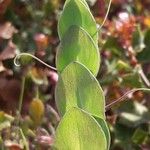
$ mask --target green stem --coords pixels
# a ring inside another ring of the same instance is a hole
[[[25,136],[21,128],[20,130],[19,128],[21,136],[25,147],[25,150],[29,150],[29,145],[28,141],[27,141]]]
[[[145,91],[150,92],[150,89],[148,88],[135,88],[137,89],[133,89],[127,92],[122,96],[116,100],[113,100],[112,103],[111,103],[107,105],[106,104],[105,110],[106,108],[106,111],[110,109],[113,105],[117,104],[127,99],[127,97],[129,94],[133,94],[135,92],[139,91],[143,91],[147,92]]]
[[[18,115],[20,116],[22,108],[23,98],[24,94],[25,82],[25,77],[23,77],[22,80],[21,91],[19,99],[19,105],[18,110],[19,114]]]
[[[36,87],[36,98],[39,99],[39,88],[37,84]]]

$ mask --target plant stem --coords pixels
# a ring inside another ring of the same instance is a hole
[[[36,94],[35,96],[38,100],[39,98],[39,88],[37,84],[36,87]]]
[[[22,77],[21,91],[19,99],[19,105],[18,109],[19,115],[18,113],[19,117],[20,117],[22,106],[24,93],[25,83],[25,77]]]
[[[137,89],[133,89],[127,92],[122,96],[116,100],[113,100],[113,102],[107,105],[106,104],[105,110],[106,108],[106,111],[110,109],[112,106],[125,100],[126,100],[126,99],[128,95],[133,93],[137,91],[146,91],[150,92],[150,89],[146,88],[135,88]]]
[[[27,141],[25,136],[21,128],[20,130],[19,128],[21,136],[25,147],[25,150],[29,150],[29,145],[28,141]]]
[[[21,89],[19,99],[18,109],[16,119],[17,117],[16,122],[16,126],[18,126],[17,131],[18,135],[20,135],[19,126],[21,113],[23,100],[24,93],[25,83],[25,78],[23,75],[21,83]]]

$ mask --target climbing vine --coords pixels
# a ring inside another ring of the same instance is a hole
[[[104,93],[96,77],[99,71],[101,61],[99,48],[98,47],[98,32],[103,26],[108,14],[111,4],[111,0],[108,6],[108,10],[104,19],[102,23],[99,28],[98,28],[95,20],[86,1],[84,0],[66,0],[64,6],[62,13],[58,21],[58,32],[60,43],[57,51],[56,58],[56,68],[50,66],[35,56],[27,53],[22,53],[18,55],[15,60],[15,65],[19,56],[23,56],[25,55],[30,56],[42,63],[51,69],[58,72],[59,78],[55,90],[55,98],[57,109],[61,117],[61,119],[57,127],[55,137],[53,148],[60,150],[105,150],[109,150],[110,146],[110,134],[106,120],[105,112],[109,109],[115,104],[122,101],[126,98],[128,94],[133,93],[140,90],[145,91],[150,91],[149,89],[143,87],[130,90],[118,99],[107,105],[105,103],[105,98]],[[29,114],[31,118],[34,122],[35,128],[39,126],[42,121],[42,119],[44,112],[44,107],[42,102],[37,98],[32,101]],[[149,82],[141,70],[141,67],[139,67],[139,73],[144,82],[145,82],[149,88]],[[19,105],[19,115],[20,115],[22,104],[22,95]],[[38,107],[42,110],[38,112]],[[24,133],[20,131],[22,134]]]
[[[103,91],[96,78],[100,65],[100,58],[98,46],[98,34],[95,20],[91,13],[88,5],[85,0],[66,0],[63,10],[58,22],[58,32],[60,40],[60,45],[56,57],[56,64],[59,75],[58,84],[57,82],[55,93],[56,104],[59,112],[62,118],[58,126],[56,131],[55,142],[54,146],[58,149],[65,150],[67,149],[70,150],[78,149],[83,150],[91,150],[91,145],[93,150],[104,150],[109,149],[110,143],[110,135],[107,124],[105,120],[105,99]]]

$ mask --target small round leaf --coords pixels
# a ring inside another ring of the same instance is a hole
[[[103,119],[105,118],[105,100],[103,92],[98,82],[92,73],[83,65],[78,62],[73,62],[66,67],[60,75],[58,81],[57,86],[56,84],[55,96],[57,107],[61,115],[62,115],[68,110],[72,107],[79,107],[95,116],[99,117]]]
[[[66,33],[70,26],[75,25],[77,25],[81,27],[88,32],[93,39],[96,44],[98,43],[98,35],[97,30],[96,23],[93,16],[88,8],[83,1],[79,0],[69,0],[64,6],[64,8],[59,20],[58,25],[58,32],[60,39],[62,39],[65,33]]]
[[[93,40],[87,32],[83,29],[75,25],[70,27],[62,39],[61,42],[60,46],[57,52],[56,64],[57,68],[60,72],[70,63],[74,61],[77,61],[83,64],[84,65],[95,75],[97,74],[99,69],[100,63],[100,59],[98,47],[95,44]]]
[[[64,116],[59,125],[56,131],[55,144],[54,144],[56,149],[67,150],[92,150],[90,149],[97,150],[106,150],[107,148],[107,144],[105,135],[101,127],[92,116],[89,115],[89,114],[78,108],[71,108]]]
[[[107,141],[107,150],[111,149],[110,148],[110,144],[111,140],[109,129],[107,124],[105,120],[97,117],[94,117],[99,124],[103,130]]]

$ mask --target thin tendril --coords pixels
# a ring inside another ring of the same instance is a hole
[[[31,54],[27,53],[21,53],[17,55],[14,59],[14,63],[16,66],[20,66],[20,63],[18,63],[18,59],[22,56],[29,56],[33,58],[47,67],[55,71],[57,71],[57,69],[56,68],[49,65],[35,56]]]
[[[106,21],[109,13],[112,1],[113,0],[110,0],[109,3],[108,8],[106,14],[102,23],[98,28],[96,32],[95,32],[93,36],[95,36],[96,33],[100,31],[101,27],[102,28]]]
[[[141,91],[149,91],[150,93],[150,89],[146,88],[135,88],[137,89],[133,89],[127,92],[122,96],[116,100],[115,100],[111,103],[106,106],[106,112],[108,110],[114,105],[125,100],[126,100],[127,96],[132,93],[133,95],[134,92]]]
[[[19,98],[19,102],[17,116],[17,125],[19,125],[20,121],[21,112],[23,103],[24,92],[25,86],[25,82],[26,78],[24,77],[23,76],[21,86],[21,90]]]
[[[98,29],[99,30],[102,28],[105,23],[109,13],[112,1],[113,0],[110,0],[109,3],[107,11],[104,19],[102,23]]]
[[[18,112],[19,110],[19,115],[20,117],[22,106],[24,93],[25,83],[25,77],[23,77],[22,80],[21,91],[19,99],[19,105]]]

